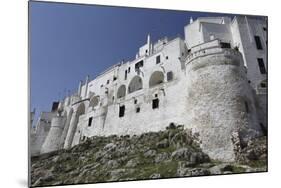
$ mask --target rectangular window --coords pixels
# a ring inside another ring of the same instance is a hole
[[[256,45],[256,47],[258,50],[262,50],[263,49],[262,46],[261,41],[259,36],[254,36],[255,41]]]
[[[152,104],[152,109],[155,109],[159,107],[159,99],[157,98],[158,99],[153,99]]]
[[[90,127],[92,123],[93,117],[90,117],[88,121],[88,127]]]
[[[125,72],[125,78],[123,79],[127,80],[127,69]]]
[[[139,113],[140,111],[140,107],[137,107],[136,109],[136,113]]]
[[[107,84],[111,83],[110,82],[110,80],[107,80]]]
[[[113,81],[117,80],[117,77],[115,75],[113,78]]]
[[[266,88],[266,83],[262,83],[259,85],[263,88]]]
[[[168,72],[167,73],[167,81],[169,81],[173,80],[173,73],[174,72],[170,71]]]
[[[120,106],[119,109],[119,117],[123,117],[125,114],[125,106],[123,105],[124,106]]]
[[[266,74],[266,70],[263,59],[261,58],[257,58],[258,63],[261,75],[262,74]]]
[[[247,102],[245,100],[245,110],[248,114],[249,112],[249,107]]]
[[[221,42],[221,44],[220,42],[221,48],[231,48],[231,47],[230,43]]]
[[[128,73],[130,73],[130,66],[128,69]]]
[[[156,58],[156,64],[160,63],[161,59],[160,60],[160,56],[159,54]]]

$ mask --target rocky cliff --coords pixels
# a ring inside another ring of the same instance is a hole
[[[233,163],[225,163],[218,161],[211,160],[208,155],[202,152],[200,148],[200,142],[197,135],[192,134],[191,130],[183,130],[183,126],[170,125],[165,131],[145,133],[141,135],[127,136],[93,137],[88,139],[84,142],[68,150],[61,150],[31,158],[31,186],[41,186],[66,184],[89,183],[117,181],[135,180],[165,178],[219,174],[226,174],[248,172],[260,172],[267,171],[267,148],[266,137],[261,137],[251,141],[247,144],[240,147],[238,152],[236,152],[237,158],[237,162]]]

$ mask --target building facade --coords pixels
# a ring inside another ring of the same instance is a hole
[[[242,142],[266,132],[267,128],[267,20],[263,18],[241,16],[232,18],[226,17],[202,17],[194,21],[190,18],[190,23],[184,27],[185,39],[178,37],[172,39],[164,38],[152,43],[148,34],[146,44],[140,47],[134,60],[117,64],[111,67],[92,80],[87,77],[85,82],[80,82],[77,93],[67,97],[59,103],[58,107],[46,125],[39,120],[37,124],[38,133],[34,133],[34,138],[30,144],[34,149],[32,155],[49,152],[64,148],[69,148],[82,142],[89,137],[93,136],[124,135],[135,135],[151,131],[159,131],[164,129],[172,123],[183,126],[199,134],[202,149],[212,158],[227,161],[233,161],[235,157],[233,141],[233,135],[238,135]]]

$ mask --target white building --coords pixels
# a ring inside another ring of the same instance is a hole
[[[267,130],[267,88],[267,24],[267,20],[253,17],[236,17],[232,19],[227,17],[203,17],[194,21],[191,19],[189,24],[184,28],[185,36],[184,40],[178,37],[170,40],[165,38],[152,43],[148,34],[146,45],[141,46],[133,61],[119,63],[111,67],[91,81],[87,76],[85,83],[80,82],[78,92],[61,101],[58,108],[58,115],[52,113],[51,123],[43,125],[40,120],[37,125],[39,130],[46,126],[51,128],[46,131],[47,135],[43,143],[34,139],[31,143],[31,147],[38,148],[33,150],[32,155],[49,152],[63,148],[69,148],[94,135],[132,135],[152,131],[164,130],[170,123],[179,124],[191,129],[199,134],[202,141],[202,149],[214,159],[233,161],[235,157],[232,135],[237,133],[242,141],[261,134]]]

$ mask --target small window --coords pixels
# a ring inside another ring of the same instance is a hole
[[[158,97],[158,94],[155,94],[155,97]]]
[[[120,106],[119,109],[119,117],[123,117],[125,114],[125,106],[123,105],[124,106]]]
[[[90,117],[88,121],[88,127],[91,127],[92,122],[93,118],[94,117]]]
[[[111,83],[110,82],[110,80],[107,80],[107,84]]]
[[[248,114],[249,112],[249,107],[247,102],[246,101],[244,102],[245,106],[245,110]]]
[[[134,104],[137,104],[137,99],[135,99],[134,102]]]
[[[128,69],[128,73],[130,73],[130,66]]]
[[[166,60],[168,60],[168,56],[166,56]]]
[[[159,54],[156,58],[156,64],[160,63],[161,59],[160,60],[160,56]]]
[[[221,48],[231,48],[231,47],[230,43],[221,42],[221,44],[220,42]]]
[[[123,79],[127,80],[127,69],[125,72],[125,78]]]
[[[169,81],[173,80],[173,73],[174,72],[170,71],[168,72],[167,73],[167,81]]]
[[[117,77],[115,75],[113,78],[113,81],[117,80]]]
[[[262,30],[267,31],[267,28],[265,27],[262,28],[264,29]]]
[[[137,107],[136,109],[136,113],[139,113],[140,111],[140,107]]]
[[[145,50],[145,53],[148,53],[148,50]]]
[[[103,83],[100,87],[102,88],[103,87]]]
[[[266,71],[263,59],[261,58],[257,58],[258,63],[261,75],[262,74],[266,74]]]
[[[262,46],[261,41],[259,36],[254,36],[255,41],[256,45],[256,47],[258,50],[262,50],[263,49]]]
[[[259,85],[263,88],[266,88],[266,86],[267,88],[266,83],[262,83]]]
[[[143,60],[139,61],[139,62],[135,64],[135,71],[138,71],[140,67],[143,67]]]
[[[159,99],[157,98],[158,99],[153,99],[152,102],[152,109],[155,109],[159,107]]]
[[[112,100],[113,101],[114,101],[115,97],[113,95]]]
[[[267,135],[267,129],[264,125],[263,123],[259,123],[259,124],[264,135]]]

